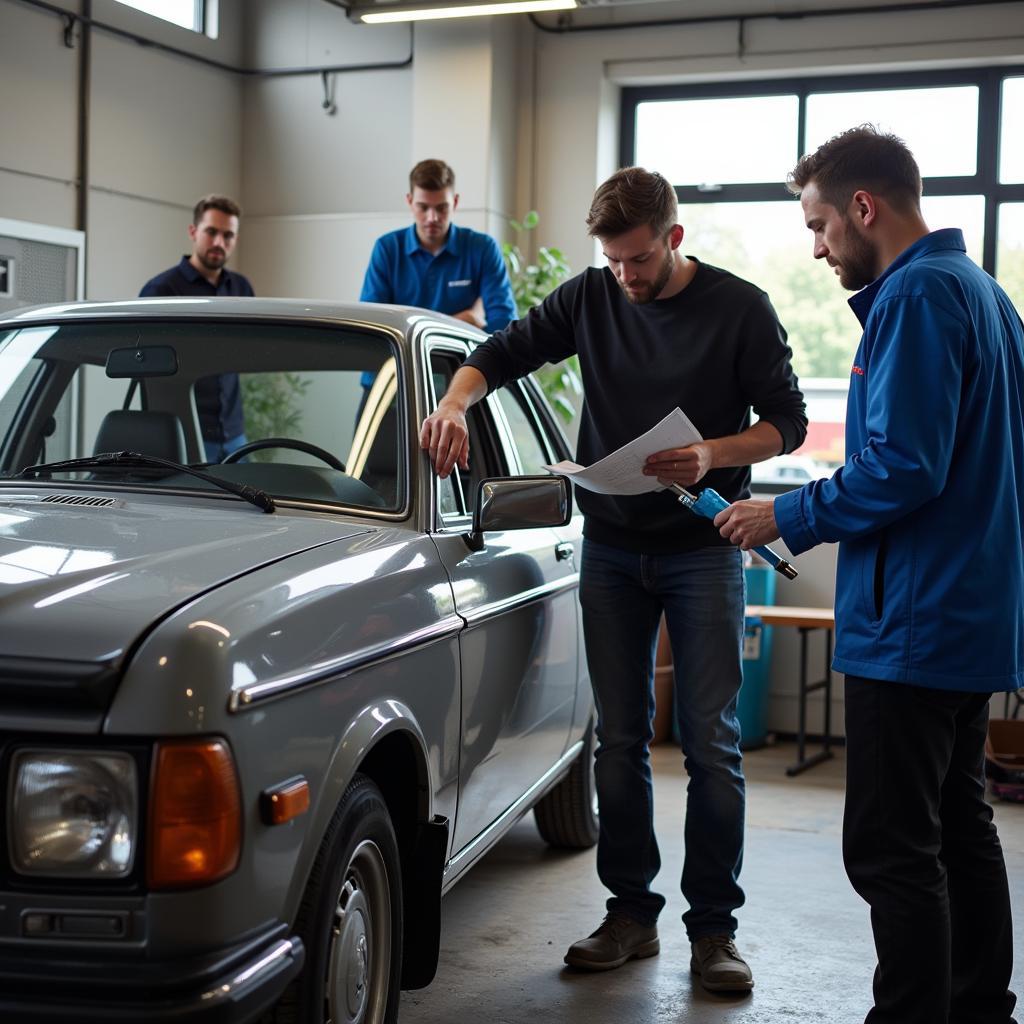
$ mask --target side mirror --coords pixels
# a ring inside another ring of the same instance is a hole
[[[484,479],[479,483],[474,511],[472,532],[465,538],[472,550],[481,550],[484,545],[484,534],[489,531],[561,526],[567,525],[572,516],[572,500],[570,482],[563,476],[540,475]]]

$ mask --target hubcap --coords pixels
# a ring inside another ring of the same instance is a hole
[[[325,996],[327,1024],[381,1024],[387,1003],[391,964],[391,905],[387,871],[380,849],[372,840],[363,840],[352,854],[337,901],[331,933]]]

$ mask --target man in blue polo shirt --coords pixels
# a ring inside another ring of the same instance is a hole
[[[414,225],[385,234],[376,241],[360,295],[360,301],[413,305],[444,313],[493,333],[503,328],[517,316],[512,290],[499,247],[491,236],[450,223],[460,197],[454,192],[454,172],[444,161],[429,159],[419,162],[410,173],[410,193],[405,197],[414,218]]]
[[[237,203],[225,196],[209,195],[199,200],[194,209],[192,223],[187,227],[192,246],[191,254],[183,256],[178,264],[149,280],[140,291],[140,297],[227,296],[253,297],[252,283],[242,274],[227,270],[224,266],[236,245],[241,211]],[[195,395],[207,462],[217,462],[246,443],[240,383],[237,373],[227,373],[200,379],[195,383]]]
[[[814,238],[813,255],[833,267],[864,330],[852,366],[846,427],[847,462],[833,475],[768,501],[738,501],[715,518],[722,535],[747,549],[782,537],[794,555],[823,542],[840,542],[835,597],[837,640],[833,666],[845,674],[847,784],[843,834],[844,863],[853,887],[869,905],[878,961],[867,1024],[1013,1024],[1011,905],[1003,854],[985,794],[984,752],[990,696],[1024,686],[1024,325],[1003,289],[967,257],[962,233],[956,229],[929,230],[920,213],[921,175],[903,141],[863,125],[839,135],[802,159],[789,178]]]

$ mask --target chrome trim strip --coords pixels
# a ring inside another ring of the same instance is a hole
[[[268,976],[276,972],[284,961],[292,961],[302,953],[302,942],[294,937],[280,941],[256,961],[247,965],[236,975],[201,994],[195,1006],[207,1006],[219,1002],[230,1001],[237,997],[239,989],[258,986]]]
[[[554,596],[562,592],[579,588],[579,572],[546,583],[511,597],[467,610],[464,614],[468,626],[474,626],[494,617],[546,598]]]
[[[582,739],[572,745],[569,749],[548,772],[513,804],[490,826],[473,840],[448,862],[445,869],[442,890],[453,882],[455,877],[462,871],[481,849],[481,845],[489,846],[499,838],[527,812],[536,800],[537,796],[550,786],[555,777],[559,776],[576,758],[585,745]]]
[[[260,702],[352,671],[440,641],[457,635],[464,628],[464,621],[459,615],[451,614],[436,622],[393,639],[352,651],[338,657],[319,662],[299,671],[233,690],[230,696],[228,710],[235,713]]]

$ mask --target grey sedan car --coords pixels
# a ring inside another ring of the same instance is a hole
[[[592,772],[594,712],[580,637],[577,593],[580,528],[566,483],[542,469],[570,453],[544,398],[531,379],[491,395],[471,411],[471,467],[439,482],[418,445],[419,426],[481,334],[452,319],[400,307],[224,299],[94,303],[25,310],[0,322],[0,768],[4,799],[0,853],[0,1019],[8,1021],[167,1021],[390,1022],[397,1019],[400,989],[428,984],[437,969],[441,896],[531,807],[543,838],[557,846],[587,848],[598,836]],[[215,463],[208,460],[211,397],[243,406],[245,442]]]

